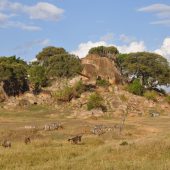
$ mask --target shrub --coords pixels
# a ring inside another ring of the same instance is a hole
[[[101,95],[97,93],[94,93],[90,95],[87,103],[87,109],[90,110],[97,108],[99,108],[103,109],[104,108],[103,103],[103,99]]]
[[[54,92],[54,96],[57,100],[61,101],[68,102],[73,98],[73,88],[69,86],[65,86],[64,88],[60,90],[55,93]]]
[[[127,88],[129,92],[134,94],[137,95],[141,95],[139,96],[143,95],[144,89],[142,85],[141,84],[139,79],[135,79],[131,84],[129,84]]]
[[[144,93],[144,97],[145,97],[149,100],[155,101],[156,102],[157,101],[156,96],[157,98],[157,93],[154,91],[147,91]]]
[[[96,80],[96,84],[97,86],[106,87],[110,85],[110,84],[107,80],[99,78]]]
[[[120,97],[121,101],[126,102],[127,102],[128,98],[123,94],[121,94]]]
[[[75,90],[76,97],[80,97],[80,96],[86,89],[85,85],[83,83],[81,79],[80,81],[76,82],[74,86],[73,85],[74,92]]]
[[[170,96],[168,96],[167,95],[166,100],[170,105]]]

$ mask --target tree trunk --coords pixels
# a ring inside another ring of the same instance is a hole
[[[4,96],[6,100],[7,98],[8,100],[8,95],[6,93],[4,89],[4,82],[2,80],[0,83],[0,90]]]

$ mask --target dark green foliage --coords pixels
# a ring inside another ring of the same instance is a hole
[[[12,96],[19,95],[19,94],[24,92],[28,90],[27,77],[27,66],[26,62],[25,62],[19,58],[17,58],[14,56],[10,57],[0,57],[0,79],[1,85],[5,92],[8,96]]]
[[[137,95],[143,95],[144,89],[142,85],[141,84],[139,79],[135,79],[132,83],[128,85],[128,90],[129,92],[134,94]]]
[[[49,58],[55,55],[66,54],[67,54],[66,50],[64,48],[60,48],[51,46],[44,48],[43,49],[36,57],[38,61],[42,61],[46,62]]]
[[[29,80],[30,82],[33,86],[33,90],[34,94],[38,93],[41,89],[42,86],[46,85],[47,80],[46,75],[45,68],[43,66],[37,65],[32,65],[28,71],[29,76]]]
[[[67,78],[75,76],[78,73],[76,72],[81,72],[82,68],[80,59],[77,57],[73,55],[67,54],[63,54],[61,55],[57,55],[50,57],[48,61],[47,62],[47,72],[48,76],[53,78],[58,77],[67,77]]]
[[[141,80],[142,85],[149,89],[152,89],[162,85],[169,85],[170,83],[170,67],[168,62],[166,59],[159,55],[154,53],[144,52],[140,52],[136,53],[126,54],[120,55],[118,56],[117,61],[118,62],[123,74],[127,76],[128,77],[133,77],[140,78]]]
[[[101,78],[100,76],[98,79],[97,77],[96,84],[97,86],[106,87],[108,87],[110,85],[109,81],[106,80]]]
[[[111,59],[115,59],[117,57],[115,57],[118,53],[119,55],[119,52],[116,47],[112,46],[108,47],[102,46],[98,46],[100,47],[95,47],[90,49],[89,52],[89,54],[96,54],[101,56],[102,57],[107,57]]]
[[[87,103],[87,109],[90,110],[94,109],[99,108],[103,109],[104,107],[103,103],[104,101],[101,95],[97,93],[94,93],[90,95]]]

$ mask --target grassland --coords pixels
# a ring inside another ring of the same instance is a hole
[[[65,118],[62,114],[55,110],[52,110],[47,107],[36,106],[24,111],[7,111],[0,108],[0,140],[6,139],[6,138],[12,141],[12,148],[6,148],[0,147],[0,170],[170,170],[170,116],[161,116],[156,118],[152,118],[148,116],[144,117],[128,117],[126,121],[125,128],[121,136],[117,135],[117,132],[112,131],[100,136],[95,136],[90,133],[90,129],[97,124],[102,124],[110,126],[120,122],[119,118],[106,119],[102,118],[96,120],[90,119],[79,120],[81,119],[71,119]],[[44,125],[49,122],[57,122],[55,121],[63,122],[64,130],[52,131],[45,131],[42,129]],[[80,133],[84,133],[81,144],[76,145],[68,143],[67,139],[70,137]],[[31,136],[32,143],[28,145],[24,144],[24,136]],[[24,128],[25,125],[35,125],[39,128],[36,130],[29,130]],[[128,145],[120,145],[123,141],[127,141]]]

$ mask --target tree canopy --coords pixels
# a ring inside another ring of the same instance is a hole
[[[54,77],[52,78],[59,77],[67,77],[67,78],[75,76],[79,71],[80,73],[82,68],[80,59],[74,55],[68,54],[63,54],[61,55],[55,55],[50,58],[49,59],[47,62],[47,73],[49,77]]]
[[[45,68],[43,66],[39,65],[31,65],[31,66],[28,71],[29,76],[29,80],[33,87],[33,91],[35,95],[36,94],[41,90],[41,87],[45,85],[47,81]]]
[[[14,56],[10,57],[0,57],[0,79],[1,85],[8,96],[12,95],[14,96],[24,92],[27,90],[28,90],[27,77],[27,66],[26,62],[25,62],[19,58],[17,58]]]
[[[121,68],[123,74],[127,76],[127,77],[140,78],[141,82],[141,84],[148,88],[155,88],[158,86],[165,85],[169,85],[170,83],[170,67],[168,62],[165,58],[160,55],[154,53],[144,52],[136,52],[138,53],[122,54],[118,56],[117,60]]]
[[[117,48],[113,46],[108,47],[102,46],[97,47],[92,48],[89,50],[89,54],[97,54],[101,56],[102,57],[106,57],[111,59],[115,59],[116,57],[117,54],[118,56],[119,52]]]
[[[48,60],[51,56],[63,54],[67,54],[66,50],[63,48],[56,47],[50,46],[49,47],[43,48],[43,50],[42,51],[38,53],[36,57],[38,61],[44,61]]]

